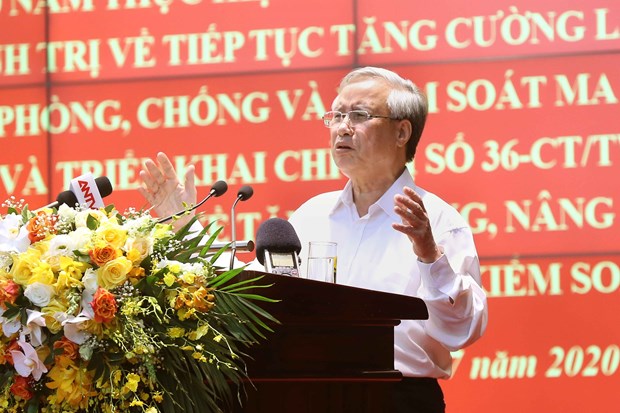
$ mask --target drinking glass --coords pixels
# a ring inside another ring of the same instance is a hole
[[[311,241],[309,244],[308,263],[307,272],[308,278],[327,282],[336,283],[337,252],[337,242],[315,241]]]

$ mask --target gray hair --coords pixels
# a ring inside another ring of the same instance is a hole
[[[386,69],[374,67],[363,67],[355,69],[347,74],[342,80],[339,86],[339,91],[347,85],[364,78],[379,78],[388,82],[392,87],[387,99],[387,105],[390,112],[390,116],[399,119],[405,119],[409,120],[412,126],[412,132],[406,148],[406,162],[413,160],[424,128],[428,111],[428,104],[427,99],[423,92],[411,81],[403,78],[394,72]]]

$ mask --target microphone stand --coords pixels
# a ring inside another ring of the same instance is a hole
[[[229,266],[229,270],[233,269],[235,257],[237,249],[236,232],[236,224],[235,207],[239,201],[244,201],[250,198],[253,194],[253,189],[249,186],[244,186],[239,189],[236,200],[234,202],[231,209],[231,229],[232,233],[231,235],[232,239],[231,246],[231,257]]]
[[[238,195],[232,206],[231,211],[231,233],[232,237],[231,250],[231,257],[229,266],[229,270],[232,270],[234,263],[237,248],[236,235],[236,227],[235,220],[236,222],[235,211],[235,207],[238,202],[242,199],[242,195],[238,193]]]
[[[202,200],[198,203],[191,207],[192,208],[182,210],[172,214],[166,217],[158,219],[156,223],[163,223],[181,215],[185,213],[190,212],[196,209],[202,205],[215,194],[215,190],[211,190],[207,196]]]
[[[214,196],[218,197],[225,193],[228,189],[228,185],[223,181],[218,181],[214,183],[208,194],[205,198],[195,205],[188,209],[182,210],[172,214],[166,217],[158,219],[156,223],[162,223],[188,212],[190,212],[196,209],[205,203],[209,199]]]
[[[236,247],[237,251],[250,252],[254,251],[255,245],[254,241],[250,240],[246,240],[244,241],[236,241]],[[226,246],[226,250],[231,250],[231,246],[229,243],[221,242],[213,242],[207,251],[213,252],[214,251],[218,251]]]

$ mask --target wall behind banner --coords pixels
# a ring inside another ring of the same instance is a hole
[[[200,199],[216,179],[230,183],[229,193],[205,204],[206,220],[218,219],[225,227],[222,240],[230,239],[229,210],[240,185],[252,184],[256,196],[237,207],[237,238],[253,239],[259,223],[273,216],[285,217],[310,195],[342,187],[344,180],[330,160],[328,134],[319,117],[330,107],[339,79],[354,66],[371,65],[391,68],[424,88],[429,98],[430,116],[412,169],[417,183],[453,203],[468,220],[475,233],[483,267],[483,283],[489,297],[490,323],[485,338],[455,355],[454,378],[443,383],[449,412],[575,412],[607,412],[620,405],[620,329],[617,322],[620,311],[620,184],[620,3],[615,0],[484,1],[354,0],[152,0],[62,1],[0,0],[0,200],[14,194],[34,207],[46,204],[69,185],[70,179],[87,171],[110,177],[115,191],[107,200],[122,209],[145,206],[137,191],[141,163],[161,150],[169,154],[181,174],[190,163],[196,165]]]

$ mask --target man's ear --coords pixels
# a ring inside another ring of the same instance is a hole
[[[399,121],[397,141],[398,146],[401,147],[405,146],[411,137],[412,130],[412,126],[410,120],[404,119]]]

